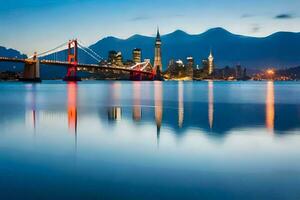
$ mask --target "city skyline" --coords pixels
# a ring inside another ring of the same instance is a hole
[[[155,36],[154,31],[158,25],[162,35],[180,29],[192,34],[197,34],[215,27],[222,27],[234,33],[239,34],[259,37],[266,36],[278,31],[284,31],[299,32],[299,25],[300,20],[298,12],[296,8],[300,6],[300,2],[293,0],[283,2],[278,0],[274,1],[266,0],[262,1],[238,2],[232,0],[224,2],[218,0],[213,2],[199,1],[189,1],[189,4],[181,0],[158,2],[160,1],[144,2],[139,0],[125,1],[115,1],[111,2],[88,0],[90,1],[68,0],[62,2],[46,0],[42,2],[34,0],[28,1],[22,1],[14,0],[2,4],[0,11],[0,26],[5,28],[0,32],[1,46],[18,49],[24,53],[30,54],[36,50],[41,51],[62,41],[72,38],[79,38],[87,44],[92,44],[102,38],[109,36],[114,36],[120,38],[127,38],[135,34]]]

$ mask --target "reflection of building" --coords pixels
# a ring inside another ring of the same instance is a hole
[[[108,109],[108,119],[112,121],[120,121],[122,117],[122,111],[121,107],[112,107]]]
[[[141,49],[135,48],[133,51],[133,62],[136,63],[141,63],[141,59],[142,61],[141,56]]]
[[[209,81],[208,84],[208,115],[209,125],[211,129],[213,128],[213,124],[214,112],[214,88],[213,81]]]
[[[142,113],[140,98],[140,93],[141,87],[140,89],[141,85],[140,82],[134,82],[133,85],[133,101],[134,99],[133,106],[133,120],[136,121],[140,121],[142,117]]]
[[[214,71],[214,58],[212,54],[212,51],[210,51],[210,54],[208,58],[208,74],[211,75]]]
[[[184,116],[184,98],[183,94],[184,92],[183,83],[184,82],[180,81],[178,83],[178,126],[181,128],[183,124]]]
[[[108,119],[112,121],[121,120],[122,114],[122,109],[120,106],[121,87],[121,83],[119,82],[115,82],[111,84],[111,88],[110,90],[111,94],[111,98],[109,103],[110,103],[111,106],[112,107],[108,108]]]
[[[161,44],[162,44],[160,36],[159,30],[158,28],[157,33],[155,44],[155,53],[154,62],[154,66],[153,66],[156,71],[157,69],[158,67],[161,73],[162,71],[162,65],[161,50]]]
[[[162,83],[160,82],[155,82],[154,85],[154,96],[155,114],[155,119],[157,127],[157,139],[159,140],[160,133],[160,129],[162,124],[163,110],[163,100]]]
[[[271,132],[273,132],[274,128],[275,112],[275,108],[274,103],[275,105],[274,88],[274,83],[273,81],[269,81],[267,84],[266,99],[266,128]]]

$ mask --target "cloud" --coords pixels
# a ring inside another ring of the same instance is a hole
[[[290,19],[294,18],[294,16],[290,14],[281,14],[277,15],[273,18],[278,19]]]
[[[131,18],[130,21],[142,21],[151,19],[151,17],[147,16],[136,16],[138,17]]]
[[[254,17],[254,15],[250,14],[244,14],[240,17],[243,18],[247,18]]]

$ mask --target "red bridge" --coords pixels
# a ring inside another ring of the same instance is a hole
[[[20,80],[24,81],[41,82],[40,71],[40,64],[60,66],[66,67],[67,71],[66,75],[64,78],[65,81],[78,81],[82,80],[77,76],[77,71],[83,71],[92,72],[104,70],[108,70],[128,72],[131,80],[154,80],[156,76],[156,70],[153,69],[150,61],[146,61],[141,63],[137,63],[132,66],[128,67],[109,66],[100,64],[103,59],[99,55],[89,48],[85,47],[79,43],[77,39],[71,40],[55,48],[40,54],[35,53],[33,56],[27,59],[0,57],[0,62],[5,62],[24,63],[24,71],[23,76]],[[59,49],[61,49],[66,46],[68,48],[62,49],[67,51],[67,60],[65,61],[48,60],[44,59],[47,56],[54,53]],[[99,63],[96,64],[86,64],[78,62],[78,47]],[[42,58],[41,60],[38,58]]]

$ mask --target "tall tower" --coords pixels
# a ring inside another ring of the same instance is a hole
[[[141,63],[141,49],[135,48],[133,51],[133,62],[136,63]]]
[[[210,50],[210,54],[208,58],[208,74],[211,75],[213,73],[214,69],[214,58],[212,54],[212,50]]]
[[[157,29],[157,34],[155,44],[155,50],[154,65],[155,73],[159,67],[159,71],[162,72],[162,67],[161,52],[161,44],[162,44],[160,36],[159,29]]]

